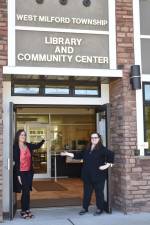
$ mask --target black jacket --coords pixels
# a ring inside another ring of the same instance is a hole
[[[14,163],[13,172],[13,186],[14,192],[21,192],[21,186],[18,180],[18,176],[20,176],[20,149],[18,145],[14,145],[13,148],[13,159]],[[34,149],[38,149],[42,146],[45,141],[43,139],[42,141],[36,144],[28,143],[26,143],[26,144],[29,149],[31,156],[31,160],[30,171],[33,175],[33,163],[32,159],[33,151]]]
[[[102,180],[107,178],[107,169],[105,170],[101,170],[100,171],[99,166],[105,165],[105,163],[113,163],[114,161],[114,153],[102,145],[101,146],[101,147],[97,149],[93,149],[91,152],[89,147],[85,150],[79,153],[75,153],[74,156],[75,159],[83,159],[82,175],[81,176],[84,182],[98,182]]]

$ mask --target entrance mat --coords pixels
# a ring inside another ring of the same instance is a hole
[[[48,180],[44,181],[46,180],[42,181],[33,181],[33,186],[35,189],[35,190],[40,192],[41,191],[66,191],[67,189],[68,188],[64,187],[58,183],[53,181]]]
[[[78,197],[73,197],[75,198],[69,198],[53,199],[32,199],[30,203],[30,207],[33,208],[41,208],[52,207],[56,207],[73,206],[81,206],[82,204],[82,199]],[[20,208],[20,201],[17,201],[17,208]]]

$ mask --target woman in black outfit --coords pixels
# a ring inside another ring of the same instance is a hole
[[[14,177],[13,181],[14,185],[14,192],[18,193],[22,192],[21,201],[21,214],[22,218],[26,219],[28,217],[32,218],[31,217],[33,216],[30,210],[30,191],[32,190],[33,170],[32,154],[34,149],[38,149],[42,146],[45,141],[43,139],[40,143],[36,144],[27,143],[26,140],[26,132],[22,129],[18,130],[15,136],[15,139],[13,149],[13,158],[14,164],[13,173]]]
[[[88,212],[88,207],[89,207],[93,189],[95,190],[97,211],[96,209],[94,215],[99,215],[103,212],[104,208],[104,189],[105,181],[107,177],[107,168],[112,165],[112,164],[114,160],[114,153],[102,145],[101,137],[98,132],[95,132],[91,133],[91,140],[87,147],[83,152],[77,153],[62,152],[61,155],[64,156],[68,156],[73,157],[76,159],[83,159],[82,176],[81,176],[83,180],[83,209],[78,214],[83,215]]]

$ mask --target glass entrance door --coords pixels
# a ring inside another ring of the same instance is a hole
[[[89,140],[90,133],[94,130],[95,130],[95,112],[93,111],[88,110],[84,110],[85,114],[81,114],[82,110],[78,110],[76,114],[75,112],[75,108],[70,115],[66,110],[63,114],[60,112],[56,114],[51,114],[50,117],[50,129],[51,151],[51,176],[55,178],[55,179],[61,177],[67,177],[67,176],[71,177],[80,176],[81,168],[81,162],[79,161],[69,160],[70,159],[65,160],[65,158],[60,156],[60,152],[67,150],[70,152],[75,152],[84,150]]]
[[[104,110],[102,111],[97,112],[96,116],[97,118],[96,117],[97,121],[96,119],[97,125],[97,132],[100,133],[104,147],[105,146],[107,145],[107,131],[106,129],[107,125],[106,110]]]
[[[101,134],[103,145],[109,148],[109,135],[110,113],[110,106],[111,105],[108,104],[100,106],[100,108],[96,110],[96,118],[97,132]],[[104,195],[105,205],[105,210],[110,213],[111,213],[112,209],[111,208],[111,184],[110,180],[111,174],[111,168],[108,169],[108,174],[107,179],[105,183]]]
[[[9,104],[9,137],[9,158],[7,160],[7,168],[9,172],[9,197],[8,195],[9,201],[9,219],[12,220],[15,214],[17,206],[16,197],[16,193],[13,192],[13,165],[14,167],[13,160],[13,142],[16,130],[16,121],[15,117],[16,115],[15,111],[15,107],[13,103],[11,101]]]
[[[26,124],[27,137],[27,141],[31,143],[37,143],[41,141],[43,138],[45,141],[45,142],[40,149],[36,150],[34,150],[33,157],[33,161],[34,177],[37,178],[46,178],[50,177],[51,171],[51,167],[50,162],[51,162],[50,158],[51,158],[50,152],[50,148],[49,133],[48,125],[40,124]]]
[[[37,114],[37,108],[33,108],[29,109],[18,109],[17,114],[17,129],[24,129],[27,133],[28,142],[37,143],[43,139],[47,140],[40,150],[34,152],[33,161],[34,169],[36,178],[52,178],[65,177],[69,175],[66,172],[66,166],[74,165],[72,161],[70,162],[65,162],[64,158],[60,156],[60,152],[66,150],[73,151],[80,151],[84,149],[89,140],[90,133],[95,129],[95,109],[83,108],[45,108],[42,112]],[[72,174],[76,173],[76,171],[70,172],[72,170],[67,170]]]

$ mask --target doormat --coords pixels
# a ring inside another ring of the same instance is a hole
[[[44,181],[46,180],[42,181],[33,181],[33,186],[35,189],[35,190],[40,192],[41,191],[65,191],[68,189],[64,187],[58,183],[53,181],[48,180]]]
[[[56,207],[73,206],[81,206],[82,204],[82,199],[78,197],[73,197],[75,198],[69,198],[53,199],[31,199],[30,203],[30,207],[33,208],[41,208],[52,207]],[[17,201],[17,208],[20,208],[20,201]]]

